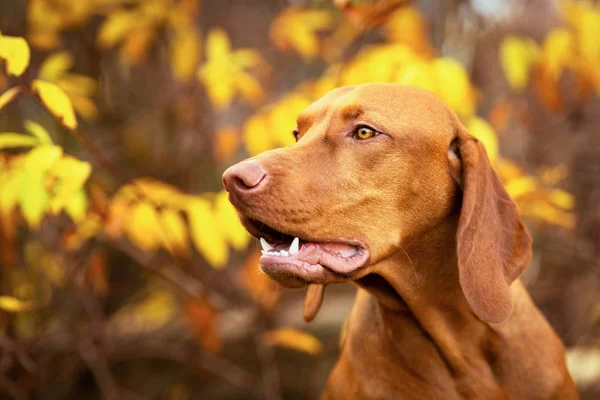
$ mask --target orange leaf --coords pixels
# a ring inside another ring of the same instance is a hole
[[[237,129],[233,127],[229,126],[218,130],[215,135],[215,155],[217,160],[222,162],[230,159],[237,150],[239,146],[240,142],[240,138]]]
[[[536,68],[532,77],[532,84],[535,92],[542,105],[554,112],[561,112],[564,108],[564,100],[558,82],[552,78],[547,70],[540,68]]]
[[[202,346],[206,351],[214,353],[219,351],[222,345],[222,342],[217,330],[217,322],[218,312],[208,301],[200,299],[189,299],[184,306],[184,311],[189,324]]]
[[[240,271],[242,285],[251,297],[267,312],[273,311],[279,301],[280,295],[279,285],[271,279],[259,269],[259,260],[261,256],[260,251],[256,250],[248,255],[243,267]]]
[[[488,120],[496,131],[496,132],[501,133],[507,128],[510,118],[512,111],[512,107],[511,103],[507,100],[501,100],[494,104],[494,105],[488,114]]]

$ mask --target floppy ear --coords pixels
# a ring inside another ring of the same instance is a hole
[[[483,144],[466,132],[461,132],[455,142],[454,154],[460,161],[460,167],[456,166],[456,159],[452,160],[452,144],[449,153],[449,163],[463,189],[462,202],[457,233],[457,251],[460,285],[467,300],[474,312],[483,320],[490,323],[500,323],[508,318],[512,310],[512,304],[509,286],[523,271],[531,258],[531,238],[520,218],[515,205],[490,164]]]

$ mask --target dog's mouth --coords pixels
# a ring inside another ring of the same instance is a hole
[[[342,280],[366,264],[369,257],[369,253],[365,246],[355,240],[337,239],[333,241],[312,241],[306,238],[279,231],[268,225],[255,219],[247,218],[242,220],[249,232],[260,240],[262,251],[260,262],[261,269],[275,279],[288,286],[301,286],[311,283],[331,283],[337,280]]]

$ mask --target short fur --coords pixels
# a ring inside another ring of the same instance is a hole
[[[422,89],[392,84],[368,84],[336,89],[313,104],[298,117],[298,128],[301,138],[294,146],[269,151],[228,169],[223,180],[247,228],[256,235],[248,219],[255,218],[280,231],[318,243],[350,238],[364,244],[371,256],[365,266],[345,276],[330,272],[310,283],[289,274],[273,276],[285,286],[313,285],[309,293],[323,295],[317,286],[353,280],[359,287],[338,361],[328,381],[322,399],[578,399],[576,389],[566,367],[563,344],[532,301],[518,278],[531,258],[531,238],[521,220],[515,206],[493,170],[482,144],[470,135],[451,110],[434,95]],[[239,192],[232,188],[231,180],[264,169],[266,176],[253,190]],[[351,132],[363,122],[383,133],[363,142],[352,138]],[[309,299],[309,316],[313,317],[321,299]]]

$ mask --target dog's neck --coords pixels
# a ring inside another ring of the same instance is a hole
[[[455,236],[457,227],[457,218],[449,218],[422,236],[403,244],[403,249],[374,267],[372,271],[382,278],[366,277],[356,283],[371,293],[377,300],[382,310],[383,321],[384,325],[394,325],[394,315],[405,317],[408,312],[412,316],[411,320],[431,338],[448,366],[456,376],[466,374],[465,349],[477,347],[472,345],[474,340],[486,341],[490,331],[489,325],[480,320],[472,311],[460,287],[455,242],[447,239]],[[399,326],[387,326],[386,332],[396,332]],[[469,337],[469,343],[464,343],[465,337]],[[468,329],[469,335],[463,335]]]

